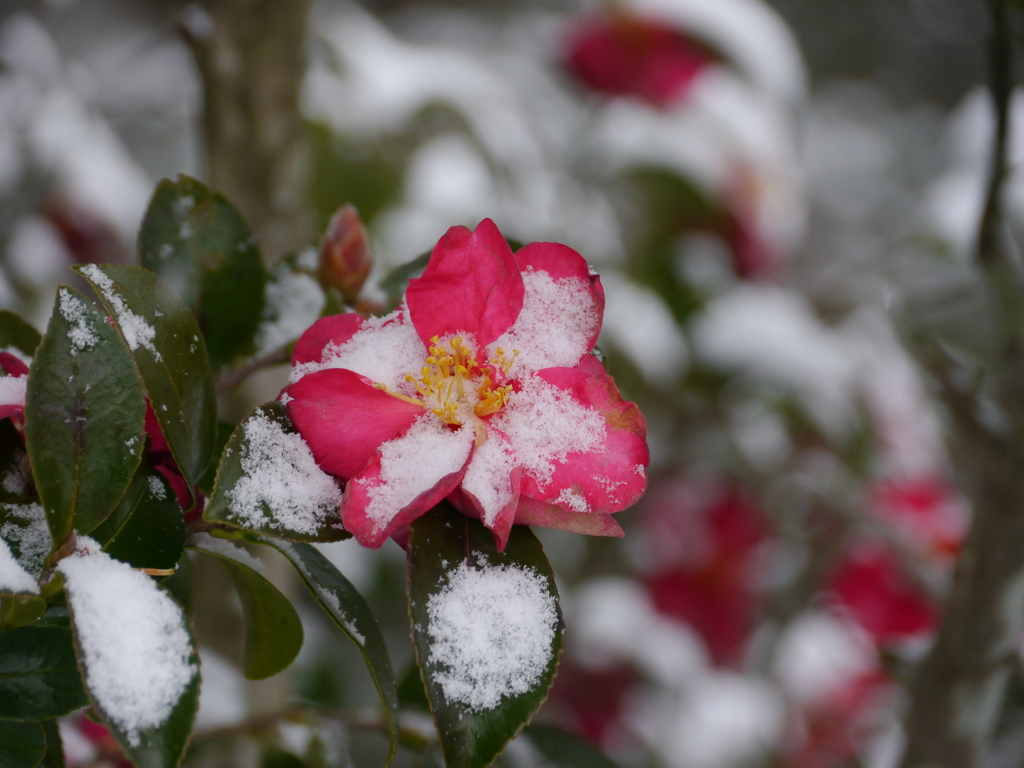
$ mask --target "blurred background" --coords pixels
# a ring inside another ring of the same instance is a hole
[[[0,304],[44,328],[56,284],[70,281],[73,262],[134,262],[137,229],[156,181],[182,172],[204,179],[235,201],[257,231],[266,263],[314,242],[340,204],[354,203],[370,231],[376,261],[368,298],[386,298],[373,282],[430,249],[449,226],[493,218],[509,239],[562,241],[581,252],[601,274],[608,301],[600,348],[626,399],[638,401],[647,418],[653,458],[650,488],[640,505],[617,516],[628,535],[621,541],[538,530],[559,580],[569,644],[554,689],[535,721],[579,735],[623,768],[894,767],[903,748],[908,674],[929,648],[972,511],[957,474],[949,421],[920,350],[936,346],[963,363],[989,354],[992,320],[972,264],[994,130],[992,102],[984,87],[991,20],[982,0],[486,0],[212,0],[209,4],[146,0],[4,0],[0,5]],[[265,684],[246,683],[238,669],[241,615],[231,592],[205,588],[190,603],[203,648],[203,695],[197,734],[185,765],[371,766],[386,753],[370,679],[356,651],[309,600],[304,648],[296,666]],[[346,542],[322,548],[374,605],[400,676],[413,662],[405,609],[403,552],[391,542],[377,552]],[[1024,762],[1024,681],[1015,670],[985,765],[1014,766]],[[118,764],[98,726],[77,715],[62,725],[69,766]],[[1011,243],[1024,236],[1024,137],[1011,135],[1004,222]],[[405,686],[403,766],[436,766],[414,684]],[[281,367],[261,373],[222,399],[222,415],[237,418],[277,393],[288,372]],[[540,730],[513,743],[499,762],[511,768],[555,765]],[[194,583],[228,583],[197,560]],[[1024,98],[1014,95],[1011,114],[1024,118]]]

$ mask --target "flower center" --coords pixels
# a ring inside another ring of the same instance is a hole
[[[410,372],[404,379],[414,386],[421,398],[409,397],[390,391],[384,384],[374,384],[376,388],[386,390],[390,394],[429,409],[445,423],[460,427],[471,414],[482,417],[494,414],[505,404],[513,388],[509,381],[508,373],[520,351],[514,349],[510,359],[500,346],[486,363],[480,364],[461,338],[456,336],[446,345],[441,344],[438,336],[431,339],[428,355],[418,377]]]

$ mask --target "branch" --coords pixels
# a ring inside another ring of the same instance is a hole
[[[1011,35],[1004,0],[990,0],[993,28],[990,45],[991,87],[996,110],[996,126],[987,193],[978,233],[978,257],[1000,325],[1000,353],[988,369],[995,403],[1006,417],[1007,430],[987,430],[975,419],[976,401],[941,376],[944,400],[955,418],[951,428],[954,447],[959,450],[956,466],[975,509],[972,524],[958,563],[936,642],[922,663],[910,687],[911,705],[906,724],[907,745],[902,768],[967,768],[978,765],[998,720],[1024,625],[1024,486],[1024,342],[1024,292],[1018,271],[1002,247],[1002,189],[1006,178],[1012,77]]]

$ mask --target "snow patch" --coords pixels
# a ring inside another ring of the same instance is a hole
[[[36,581],[19,563],[15,558],[6,542],[0,539],[0,592],[23,593],[39,594],[39,587]]]
[[[100,545],[87,537],[79,537],[79,552],[60,561],[56,569],[65,577],[67,595],[86,674],[86,684],[96,703],[113,724],[125,733],[129,744],[136,747],[141,741],[141,733],[158,727],[165,723],[198,671],[184,617],[176,602],[149,577],[100,551]]]
[[[59,310],[65,321],[71,325],[67,332],[67,336],[74,352],[79,352],[84,349],[93,347],[99,340],[94,330],[87,323],[88,316],[86,306],[83,301],[74,296],[67,289],[61,289],[59,293]]]
[[[294,341],[319,318],[325,302],[325,295],[316,280],[305,273],[290,271],[277,279],[267,282],[263,318],[256,332],[256,347],[258,356],[280,348]]]
[[[555,598],[548,592],[546,580],[532,569],[515,566],[492,566],[485,563],[480,570],[462,562],[451,574],[445,588],[428,598],[428,633],[431,640],[429,661],[444,668],[435,675],[447,700],[461,703],[478,712],[496,708],[503,698],[526,693],[539,681],[550,663],[558,619]]]
[[[267,525],[283,530],[311,535],[315,534],[331,515],[337,513],[341,500],[341,492],[333,479],[319,468],[309,447],[298,433],[290,433],[260,410],[243,424],[245,441],[241,447],[241,464],[244,474],[227,496],[233,518],[249,527],[258,528]]]
[[[137,350],[140,346],[152,353],[158,361],[163,359],[153,344],[155,329],[143,318],[134,313],[114,290],[114,281],[103,272],[97,265],[89,264],[80,268],[80,273],[93,284],[113,310],[119,327],[126,342],[132,351]]]
[[[442,478],[458,472],[465,464],[474,441],[474,432],[470,425],[455,431],[449,430],[434,414],[426,414],[417,420],[405,434],[382,444],[379,449],[381,455],[379,484],[367,487],[369,502],[366,506],[366,514],[375,523],[378,531],[421,494],[433,488]]]
[[[542,488],[549,482],[554,470],[554,462],[565,463],[570,453],[585,453],[598,447],[603,441],[606,431],[605,420],[598,412],[574,399],[569,392],[558,388],[536,376],[528,376],[521,379],[522,389],[510,394],[508,402],[491,420],[492,425],[507,435],[517,458],[527,474],[534,478]]]
[[[4,516],[5,522],[0,528],[0,538],[12,546],[17,554],[16,558],[21,567],[30,574],[37,575],[41,572],[45,558],[51,548],[51,539],[43,508],[37,503],[30,504],[1,504],[0,509]]]
[[[513,350],[519,350],[511,374],[517,376],[524,372],[533,372],[550,367],[574,367],[590,348],[592,339],[600,327],[601,315],[592,296],[588,280],[577,277],[566,277],[555,280],[545,271],[537,271],[529,268],[522,275],[525,291],[523,308],[512,327],[492,345],[491,349],[502,348],[510,358]]]

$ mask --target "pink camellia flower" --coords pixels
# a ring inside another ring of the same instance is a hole
[[[0,376],[0,419],[11,418],[12,422],[20,429],[23,423],[27,378],[29,371],[28,366],[12,354],[5,352],[0,352],[0,367],[5,375]]]
[[[531,524],[597,535],[623,535],[611,514],[632,505],[644,491],[649,460],[644,419],[635,404],[624,401],[592,350],[601,325],[604,301],[602,284],[580,255],[564,245],[534,242],[514,254],[493,222],[485,219],[475,231],[453,226],[436,245],[423,276],[410,283],[404,305],[385,317],[364,319],[355,313],[326,317],[311,326],[295,345],[291,382],[283,394],[289,415],[322,469],[347,481],[340,512],[344,526],[366,547],[378,548],[392,534],[400,539],[410,523],[446,497],[466,515],[481,519],[503,549],[513,524]]]
[[[623,11],[608,17],[597,17],[581,23],[571,34],[567,44],[566,67],[592,89],[615,96],[636,96],[658,107],[665,107],[683,96],[699,73],[716,58],[709,49],[686,34],[661,21],[637,17]]]

